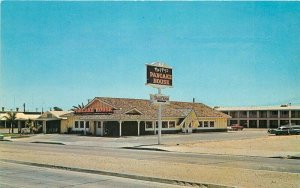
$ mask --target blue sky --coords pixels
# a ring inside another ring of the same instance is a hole
[[[146,63],[161,61],[173,67],[173,88],[164,89],[163,93],[170,95],[171,100],[190,101],[194,98],[199,102],[214,106],[277,105],[284,103],[300,104],[300,2],[77,2],[25,2],[3,1],[1,5],[1,60],[0,105],[9,108],[21,107],[25,101],[27,107],[32,110],[57,106],[66,110],[75,105],[98,96],[136,98],[148,99],[150,93],[157,93],[156,89],[146,86]]]

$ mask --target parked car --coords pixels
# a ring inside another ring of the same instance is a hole
[[[229,131],[230,130],[234,131],[243,130],[244,127],[239,125],[240,124],[233,124],[229,127]]]
[[[291,128],[295,129],[299,129],[300,131],[300,125],[292,125]]]
[[[282,135],[296,135],[300,134],[300,126],[282,126],[276,129],[269,129],[268,132],[269,134]]]

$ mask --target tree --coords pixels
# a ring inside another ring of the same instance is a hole
[[[27,129],[28,127],[30,130],[31,135],[34,127],[33,122],[30,118],[26,121],[26,125],[25,123]]]
[[[14,130],[14,126],[16,123],[16,112],[9,112],[8,111],[7,116],[4,116],[8,122],[9,122],[11,126],[10,125],[9,134],[11,129],[13,134]]]
[[[53,106],[53,110],[56,111],[64,111],[60,108],[55,106],[54,108]]]
[[[82,102],[82,105],[78,104],[78,106],[73,106],[73,110],[72,108],[73,111],[84,108],[84,104]]]

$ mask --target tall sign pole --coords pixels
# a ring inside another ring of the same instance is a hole
[[[151,102],[154,104],[158,104],[158,143],[160,146],[161,142],[161,138],[162,122],[162,105],[170,103],[169,102],[169,96],[166,96],[162,95],[161,89],[167,88],[168,87],[172,87],[172,68],[167,65],[163,63],[157,62],[150,64],[146,64],[147,68],[147,80],[146,84],[158,89],[158,94],[156,95],[150,95]]]
[[[161,143],[161,136],[162,122],[161,117],[162,109],[162,105],[161,103],[157,104],[159,105],[158,114],[158,145],[162,144]],[[158,95],[161,95],[161,90],[162,89],[158,88]]]

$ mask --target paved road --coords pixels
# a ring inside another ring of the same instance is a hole
[[[231,155],[221,155],[205,154],[170,152],[148,151],[138,150],[124,149],[106,148],[91,146],[58,145],[48,144],[27,143],[7,142],[0,142],[0,147],[2,152],[6,152],[6,149],[13,149],[17,151],[22,151],[31,152],[40,151],[51,152],[54,156],[55,154],[72,155],[70,154],[79,155],[92,155],[100,157],[115,157],[142,160],[156,161],[175,162],[190,164],[194,164],[214,166],[221,167],[231,167],[247,169],[258,170],[263,170],[296,173],[300,173],[300,160],[258,157],[237,156]]]
[[[40,188],[47,187],[72,187],[76,188],[87,187],[93,188],[91,187],[120,187],[124,188],[126,187],[130,188],[134,187],[157,188],[170,188],[183,187],[181,186],[158,183],[124,178],[108,176],[91,174],[54,169],[44,168],[10,163],[0,162],[0,187],[11,188],[32,188],[36,187]]]

